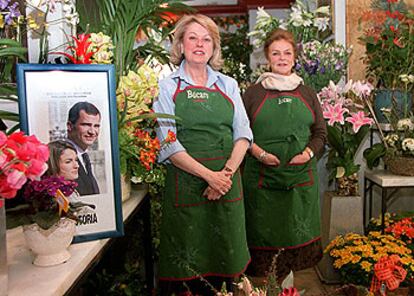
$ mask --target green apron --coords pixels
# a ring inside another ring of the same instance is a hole
[[[172,165],[167,165],[166,190],[162,204],[162,215],[160,257],[160,280],[189,280],[197,277],[197,275],[234,277],[244,271],[250,259],[246,237],[244,206],[240,172],[236,172],[233,177],[233,185],[231,190],[217,201],[210,201],[202,195],[208,184],[202,179],[183,171]],[[188,87],[180,91],[179,81],[174,97],[175,105],[175,115],[182,119],[177,127],[177,138],[190,155],[205,166],[215,171],[222,170],[232,151],[233,145],[233,125],[234,107],[232,101],[214,85],[214,89],[198,87]]]
[[[318,184],[315,158],[301,165],[288,165],[290,160],[305,149],[310,137],[310,128],[314,121],[314,114],[298,90],[292,92],[280,93],[272,98],[268,92],[255,114],[251,124],[256,144],[279,158],[281,162],[278,167],[266,166],[250,155],[246,158],[243,180],[245,196],[246,218],[248,244],[251,249],[262,249],[293,248],[305,245],[319,239],[320,233],[320,222]]]

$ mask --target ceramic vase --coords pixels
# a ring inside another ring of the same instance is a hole
[[[39,266],[51,266],[60,264],[66,262],[71,256],[68,250],[76,230],[76,223],[73,219],[63,218],[50,228],[46,230],[43,229],[36,224],[26,225],[22,228],[27,245],[31,249],[34,254],[34,259],[33,264]]]

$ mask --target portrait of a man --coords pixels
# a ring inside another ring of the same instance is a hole
[[[70,108],[68,115],[67,128],[67,140],[76,148],[79,165],[79,172],[78,179],[74,180],[79,184],[77,189],[80,195],[86,195],[99,194],[100,192],[98,184],[94,174],[88,149],[97,141],[100,132],[101,122],[101,115],[99,110],[92,103],[86,102],[78,102]]]

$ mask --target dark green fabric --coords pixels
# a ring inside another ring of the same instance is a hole
[[[244,209],[242,194],[241,177],[238,171],[233,177],[233,187],[228,193],[217,201],[210,201],[201,195],[208,185],[204,180],[187,173],[170,164],[167,168],[166,192],[162,204],[163,209],[162,218],[160,254],[160,280],[180,280],[192,278],[199,274],[206,275],[233,276],[243,271],[250,258],[246,241],[246,235]],[[190,155],[207,167],[216,171],[222,169],[231,153],[233,145],[232,126],[234,111],[232,103],[217,90],[191,87],[187,88],[176,95],[175,106],[175,114],[182,119],[177,129],[177,138]]]
[[[266,98],[252,122],[252,128],[256,144],[279,158],[282,163],[277,167],[270,167],[263,164],[253,157],[249,156],[246,159],[243,181],[245,192],[245,200],[248,243],[250,248],[268,248],[293,247],[308,243],[320,235],[320,224],[318,182],[316,168],[316,163],[314,159],[302,165],[288,165],[289,161],[296,155],[302,152],[309,141],[310,135],[310,128],[314,119],[311,111],[302,99],[299,92],[293,92],[292,95],[270,98]]]

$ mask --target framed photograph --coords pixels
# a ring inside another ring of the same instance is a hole
[[[80,205],[76,210],[78,221],[74,242],[79,242],[123,235],[122,205],[120,187],[120,181],[115,79],[115,65],[68,65],[45,64],[17,64],[17,76],[20,123],[21,130],[30,135],[34,135],[44,143],[48,143],[51,153],[51,162],[53,154],[55,158],[53,167],[49,166],[49,173],[77,182],[77,190],[68,199],[72,205]]]

